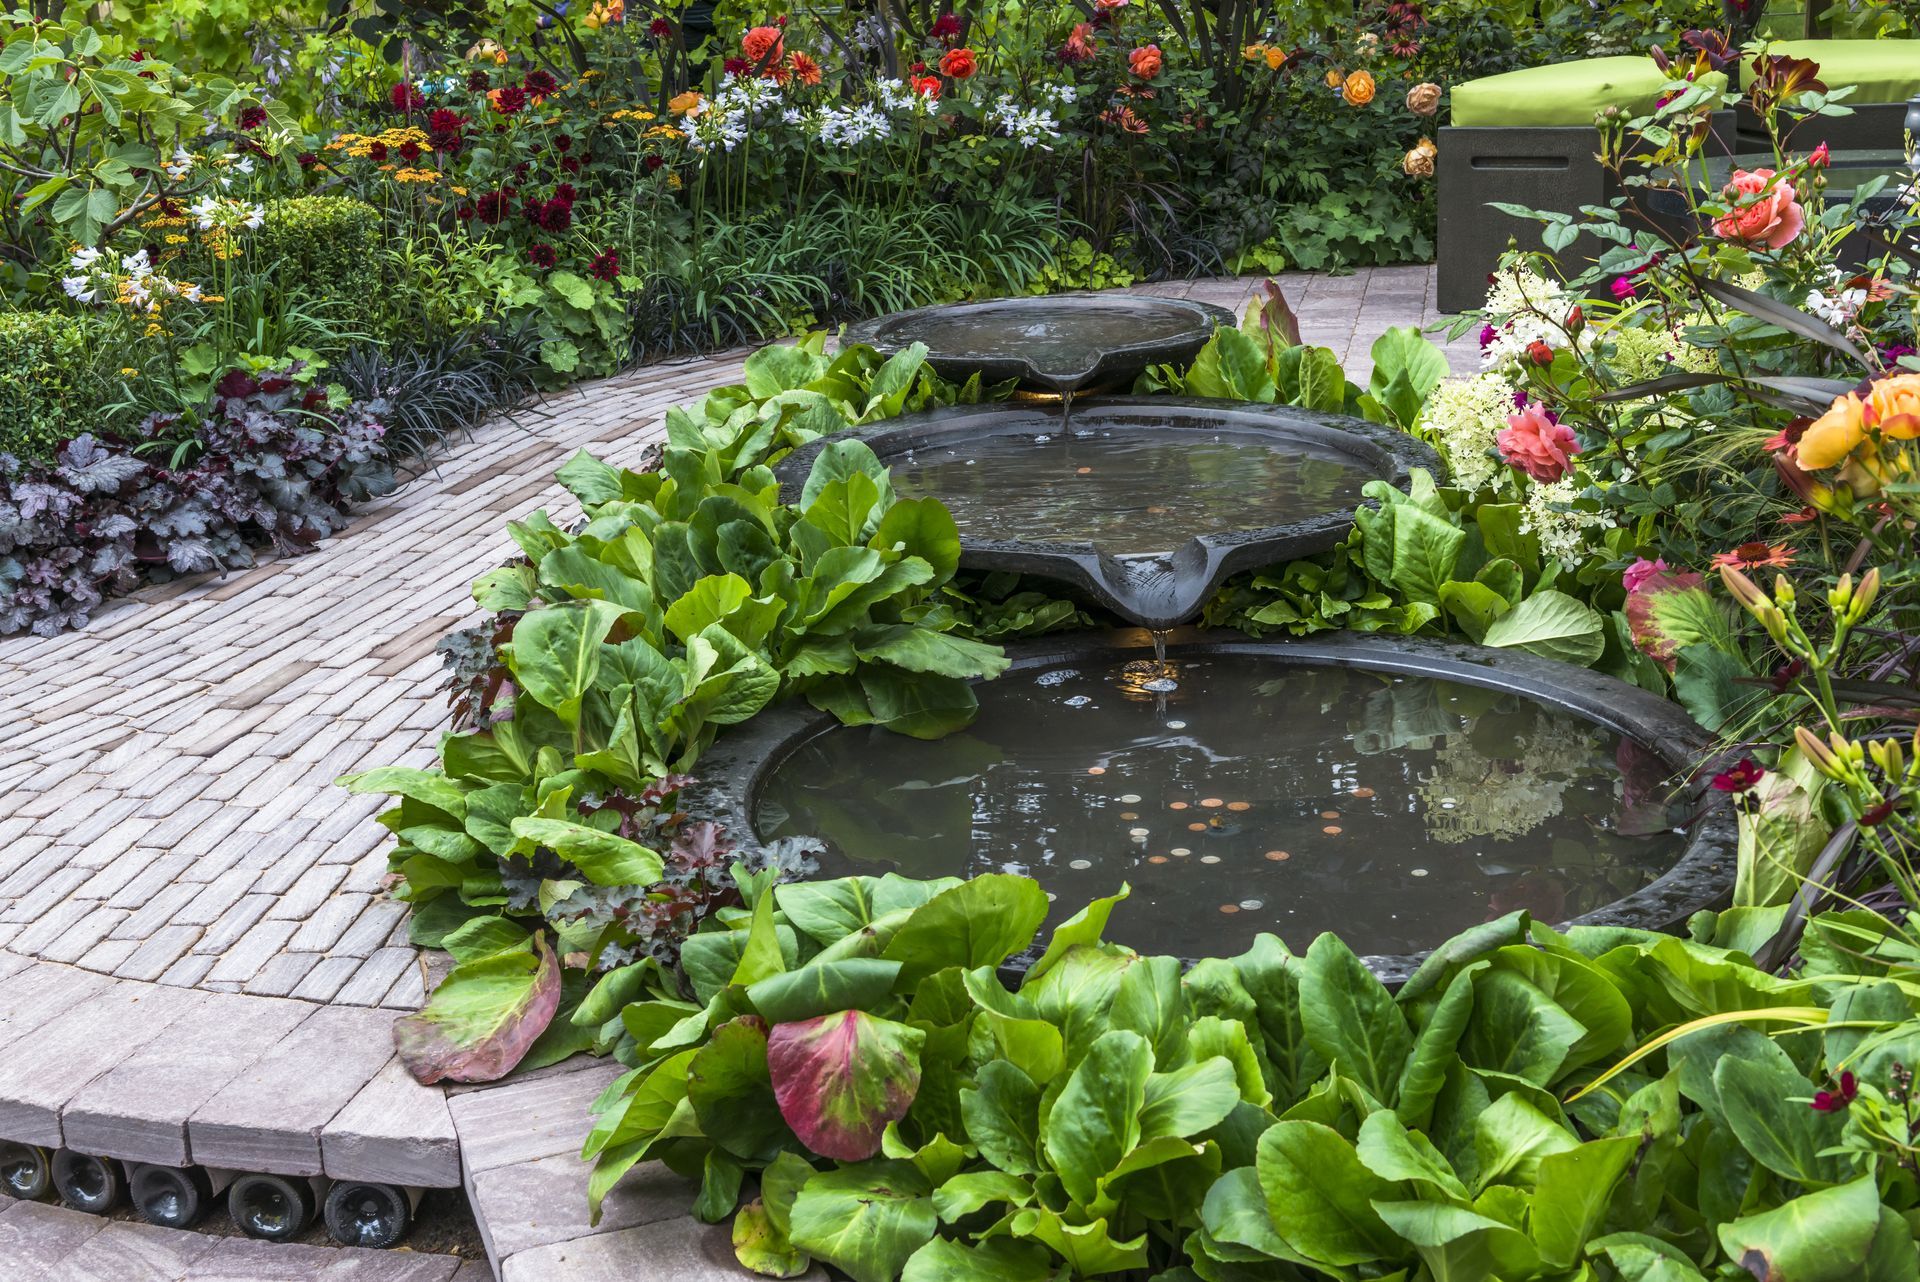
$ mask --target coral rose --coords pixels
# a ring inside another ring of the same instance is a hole
[[[941,90],[941,82],[937,77],[915,77],[912,82],[912,87],[917,94],[928,99],[935,100],[939,98]]]
[[[964,47],[950,50],[943,55],[939,64],[940,73],[954,80],[964,80],[973,76],[977,70],[975,55],[970,49]]]
[[[1559,422],[1543,407],[1529,403],[1506,419],[1508,427],[1497,434],[1496,442],[1504,461],[1539,482],[1557,482],[1572,469],[1572,456],[1581,452],[1581,447],[1571,430]]]
[[[1920,374],[1907,373],[1881,379],[1871,385],[1863,417],[1885,437],[1900,439],[1913,439],[1920,436]]]
[[[1408,109],[1416,114],[1430,117],[1436,114],[1442,95],[1440,86],[1431,82],[1424,82],[1414,86],[1408,91],[1405,102]]]
[[[1129,55],[1129,67],[1133,74],[1143,80],[1151,80],[1159,75],[1163,67],[1163,56],[1157,45],[1150,44],[1133,50]]]
[[[1343,98],[1352,106],[1364,106],[1370,103],[1375,96],[1376,86],[1373,76],[1365,70],[1358,70],[1347,76],[1343,82],[1341,90]]]
[[[1835,401],[1826,413],[1804,429],[1796,446],[1796,460],[1803,469],[1814,470],[1832,467],[1849,457],[1865,438],[1864,404],[1858,394],[1851,392]]]
[[[779,28],[771,26],[760,26],[749,29],[742,38],[741,49],[748,59],[757,64],[778,61],[783,51],[783,34]]]
[[[1714,222],[1714,233],[1723,239],[1777,250],[1792,242],[1805,228],[1805,217],[1791,182],[1768,167],[1752,171],[1736,170],[1723,191],[1724,196],[1741,204]]]

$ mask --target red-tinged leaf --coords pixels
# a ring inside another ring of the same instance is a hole
[[[919,1053],[925,1038],[925,1031],[858,1011],[844,1011],[807,1020],[780,1024],[773,1029],[766,1047],[771,1077],[780,1113],[802,1142],[816,1154],[844,1161],[866,1160],[879,1152],[884,1127],[906,1115],[918,1091],[921,1077]]]
[[[1711,596],[1704,589],[1702,575],[1691,572],[1662,572],[1651,575],[1627,598],[1625,610],[1635,647],[1670,673],[1674,671],[1678,651],[1687,645],[1707,641],[1726,632]]]
[[[423,1010],[394,1021],[394,1038],[399,1057],[416,1079],[425,1085],[441,1081],[484,1082],[496,1080],[512,1070],[549,1025],[561,1000],[561,968],[541,933],[524,945],[458,965],[438,987]]]

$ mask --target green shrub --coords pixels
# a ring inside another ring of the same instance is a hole
[[[86,319],[56,312],[14,311],[0,313],[0,454],[11,454],[23,462],[48,457],[58,445],[78,434],[102,429],[111,392],[106,363],[109,345],[102,343],[95,326]]]
[[[347,197],[309,196],[267,202],[262,226],[253,235],[254,268],[271,270],[278,287],[292,296],[329,304],[329,319],[338,325],[368,317],[377,294],[380,215],[372,206]]]

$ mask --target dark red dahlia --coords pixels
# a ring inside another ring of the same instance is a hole
[[[469,73],[466,79],[467,88],[472,92],[485,92],[489,87],[489,78],[486,72],[477,70]]]
[[[527,91],[519,86],[507,86],[494,92],[492,99],[496,110],[502,115],[512,115],[522,110],[527,104]]]
[[[729,75],[747,75],[752,68],[747,59],[735,57],[724,60],[723,65],[723,71]]]
[[[553,144],[554,148],[563,154],[570,151],[573,145],[573,139],[568,135],[562,134],[555,138]]]
[[[571,184],[563,182],[557,185],[554,192],[554,199],[570,205],[576,202],[577,196],[576,190]]]
[[[582,166],[581,160],[576,157],[568,156],[561,159],[560,166],[567,174],[577,174]]]
[[[410,84],[404,81],[393,85],[389,95],[389,102],[394,111],[407,112],[423,109],[425,105],[425,100],[422,94]]]
[[[399,146],[399,156],[410,165],[419,160],[423,154],[423,150],[420,145],[412,140],[408,140]]]
[[[384,143],[375,142],[369,145],[368,158],[377,164],[386,162],[388,158],[388,149]]]
[[[479,220],[488,225],[497,225],[507,216],[510,197],[502,191],[492,191],[479,196],[475,206],[475,213]]]
[[[589,267],[589,274],[598,279],[611,282],[617,278],[620,268],[620,260],[616,251],[609,249],[597,254],[592,260]]]
[[[250,106],[242,109],[238,117],[238,124],[241,129],[250,131],[266,123],[268,118],[266,110],[259,106]]]
[[[664,159],[660,156],[656,154],[650,154],[645,157],[644,163],[645,167],[649,172],[656,171],[664,165]]]
[[[543,69],[536,69],[527,73],[523,83],[527,93],[536,98],[545,97],[558,91],[558,83],[551,74]]]
[[[545,269],[549,269],[555,266],[557,259],[556,252],[552,246],[543,242],[536,242],[528,247],[527,255],[530,262],[534,266]]]
[[[543,229],[557,233],[566,231],[570,227],[573,220],[572,205],[557,199],[548,200],[542,207],[539,224]]]
[[[960,35],[961,25],[959,18],[951,13],[945,13],[935,20],[929,32],[931,38],[938,40],[950,40]]]
[[[468,122],[468,118],[450,109],[441,108],[433,111],[428,119],[428,131],[435,134],[447,134],[457,132]]]
[[[670,38],[674,32],[672,26],[665,18],[656,18],[649,25],[649,34],[657,40],[664,40]]]

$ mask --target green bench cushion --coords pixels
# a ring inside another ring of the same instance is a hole
[[[1857,87],[1855,92],[1842,101],[1849,104],[1899,103],[1920,92],[1920,41],[1893,38],[1872,40],[1783,40],[1770,43],[1770,52],[1808,59],[1820,65],[1819,78],[1833,90],[1849,84]],[[1751,80],[1750,66],[1743,64],[1743,84]]]
[[[1451,92],[1451,123],[1458,127],[1538,127],[1591,125],[1598,112],[1612,105],[1634,116],[1650,113],[1669,79],[1644,55],[1624,55],[1583,60],[1516,70],[1456,85]]]

